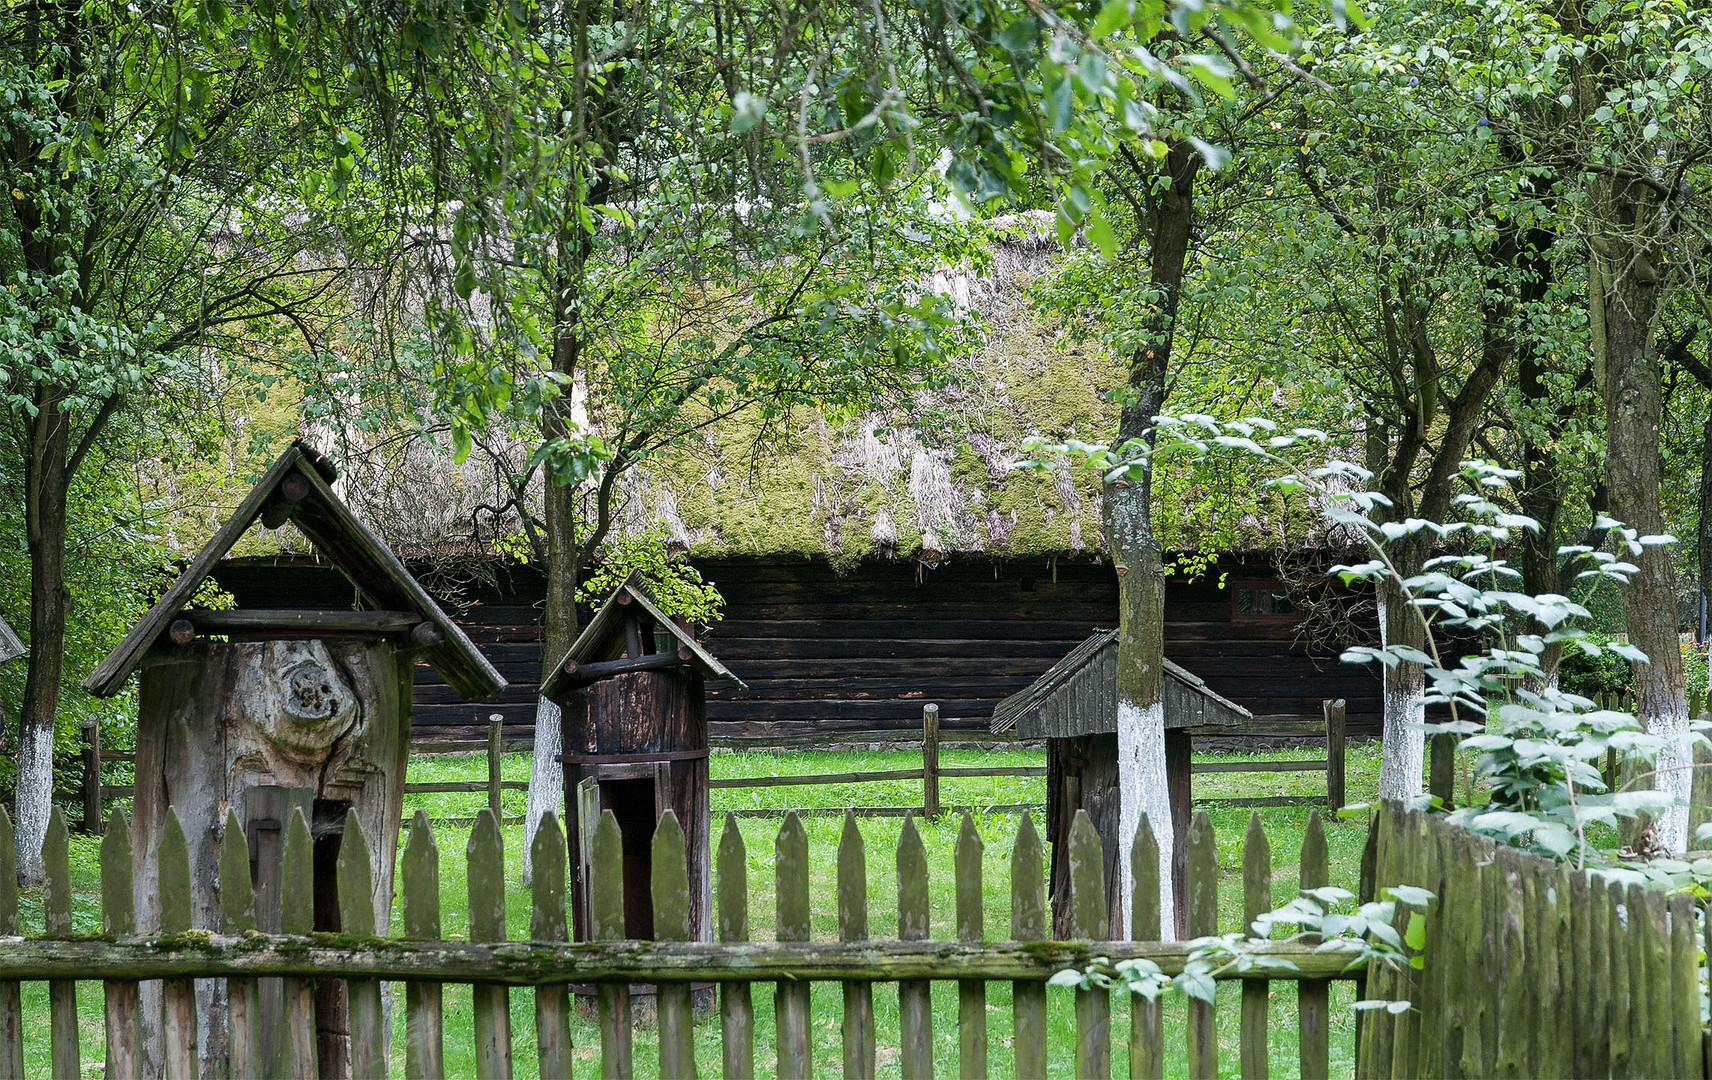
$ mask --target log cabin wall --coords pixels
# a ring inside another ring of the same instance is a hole
[[[833,730],[919,730],[921,704],[940,703],[942,728],[985,728],[996,702],[1031,683],[1095,629],[1116,625],[1117,581],[1109,565],[1059,559],[1056,572],[1044,557],[1005,561],[957,559],[931,569],[906,560],[863,563],[841,577],[824,562],[797,558],[698,560],[698,566],[728,600],[725,618],[705,635],[710,650],[751,687],[747,693],[710,683],[707,715],[711,735],[793,734]],[[1326,656],[1315,659],[1296,639],[1297,625],[1285,615],[1237,611],[1236,583],[1262,584],[1272,576],[1261,557],[1228,556],[1197,581],[1167,580],[1166,654],[1260,718],[1276,715],[1318,716],[1324,698],[1346,698],[1351,737],[1378,736],[1381,695],[1377,675]],[[528,567],[502,570],[497,586],[470,587],[443,604],[510,683],[497,702],[462,702],[429,667],[417,667],[413,714],[418,737],[481,737],[493,712],[503,715],[508,739],[532,735],[540,668],[539,613],[545,587],[539,574]],[[257,559],[223,563],[216,579],[246,607],[339,607],[352,603],[351,586],[326,566]]]

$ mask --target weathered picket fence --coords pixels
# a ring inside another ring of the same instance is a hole
[[[1012,983],[1014,1075],[1047,1074],[1047,978],[1095,958],[1149,957],[1168,973],[1182,970],[1189,947],[1158,942],[1158,851],[1150,830],[1141,830],[1133,854],[1136,942],[1108,942],[1099,840],[1083,814],[1069,838],[1077,941],[1047,942],[1041,841],[1025,815],[1012,852],[1010,941],[983,941],[983,841],[966,816],[955,848],[956,941],[931,940],[927,854],[912,818],[904,821],[897,849],[897,938],[877,938],[868,918],[867,853],[857,821],[847,818],[837,853],[837,941],[810,940],[809,840],[799,819],[788,815],[775,839],[776,922],[772,941],[750,941],[747,854],[735,820],[728,817],[718,846],[717,942],[687,941],[688,895],[683,834],[669,813],[654,835],[651,866],[656,942],[624,941],[620,828],[604,813],[590,849],[593,943],[566,943],[565,844],[558,827],[539,829],[534,844],[530,941],[506,941],[503,840],[492,813],[482,812],[468,840],[469,940],[442,940],[438,852],[429,821],[419,813],[408,832],[399,881],[402,937],[376,937],[367,842],[353,816],[347,820],[336,864],[342,932],[313,935],[314,846],[301,811],[288,824],[279,935],[258,934],[244,831],[232,818],[221,845],[221,926],[193,930],[187,848],[175,817],[168,821],[159,850],[162,927],[140,935],[133,916],[130,824],[116,810],[101,841],[103,934],[73,935],[65,822],[56,810],[47,840],[44,936],[8,939],[0,950],[0,1077],[23,1075],[19,980],[49,981],[52,1074],[79,1074],[75,979],[104,981],[106,1076],[136,1075],[139,1049],[139,980],[163,980],[165,1075],[192,1077],[198,1068],[194,979],[224,979],[229,992],[230,1074],[305,1077],[315,1072],[314,982],[347,979],[352,1075],[385,1076],[392,1032],[383,1021],[382,981],[405,982],[405,1074],[443,1075],[441,984],[472,983],[478,1076],[511,1075],[510,986],[533,986],[540,1075],[569,1076],[571,1060],[568,984],[597,983],[602,1075],[628,1076],[633,1066],[629,984],[656,984],[660,1074],[694,1076],[692,983],[720,985],[721,1061],[699,1064],[728,1078],[752,1077],[756,1066],[752,983],[775,983],[776,1069],[780,1076],[807,1076],[811,1069],[810,982],[841,982],[844,1074],[871,1076],[876,1069],[875,983],[897,983],[902,1075],[927,1076],[933,1072],[932,980],[959,984],[959,1072],[984,1076],[988,1059],[986,982]],[[1242,981],[1241,1068],[1245,1077],[1266,1076],[1270,978],[1297,982],[1302,1076],[1328,1075],[1329,981],[1349,977],[1349,953],[1278,941],[1263,951],[1295,962],[1294,971],[1260,966],[1219,976]],[[1110,1075],[1111,1001],[1107,990],[1075,991],[1074,1068],[1078,1076]],[[1188,837],[1188,899],[1197,936],[1218,931],[1216,845],[1208,818],[1197,814]],[[1131,1009],[1130,1074],[1160,1077],[1168,1050],[1161,1008],[1138,1000]],[[1255,817],[1245,838],[1243,872],[1246,918],[1272,907],[1269,842]],[[1187,1055],[1194,1076],[1218,1074],[1216,1011],[1193,1001],[1188,1010]],[[1326,842],[1316,813],[1304,837],[1300,886],[1327,884]],[[18,933],[15,895],[0,888],[0,935]],[[0,813],[0,881],[12,873],[10,828]],[[262,994],[257,986],[277,978],[280,991]]]
[[[1436,894],[1426,905],[1397,905],[1400,932],[1413,914],[1424,915],[1425,946],[1420,969],[1372,969],[1365,996],[1412,1001],[1415,1007],[1402,1015],[1366,1014],[1358,1039],[1358,1077],[1470,1077],[1503,1076],[1702,1077],[1705,1073],[1696,906],[1690,896],[1613,883],[1451,826],[1438,816],[1385,803],[1370,833],[1375,886],[1413,885]]]

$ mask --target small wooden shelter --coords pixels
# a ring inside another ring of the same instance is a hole
[[[633,573],[605,602],[542,687],[542,694],[561,706],[567,829],[574,842],[591,835],[602,809],[614,812],[622,835],[626,936],[652,939],[651,845],[656,823],[666,808],[674,811],[685,833],[688,879],[691,885],[690,928],[692,940],[711,940],[711,863],[709,845],[709,746],[704,687],[707,679],[739,680],[701,646],[683,623],[663,613],[638,575]],[[584,858],[575,858],[572,904],[576,940],[588,939],[588,878]]]
[[[175,811],[188,843],[192,870],[194,927],[219,929],[218,852],[230,810],[244,823],[257,895],[256,921],[261,930],[278,930],[281,863],[286,828],[294,811],[303,811],[315,840],[315,929],[340,929],[334,869],[346,812],[354,810],[370,842],[376,925],[388,925],[411,722],[412,670],[418,659],[432,665],[464,698],[491,698],[506,682],[383,543],[353,515],[329,487],[337,472],[301,441],[286,450],[154,606],[82,684],[88,692],[105,698],[121,691],[134,671],[140,673],[133,826],[138,929],[159,926],[157,852],[169,808]],[[191,600],[232,545],[258,520],[271,529],[290,521],[357,589],[365,610],[258,609],[204,610]],[[321,1077],[347,1075],[342,984],[324,984],[317,997]],[[205,1049],[204,1069],[218,1063],[224,1028],[213,1052]]]
[[[14,630],[4,619],[0,617],[0,665],[27,653],[28,649]]]
[[[1048,838],[1052,845],[1051,877],[1055,930],[1058,936],[1069,936],[1068,875],[1065,860],[1069,831],[1077,809],[1086,809],[1102,840],[1111,926],[1121,926],[1118,870],[1121,793],[1119,785],[1116,687],[1118,631],[1096,631],[1026,689],[1002,701],[992,713],[992,732],[1015,732],[1019,738],[1046,741],[1048,754],[1047,803]],[[1180,886],[1186,871],[1184,856],[1191,801],[1191,731],[1235,726],[1253,718],[1249,711],[1212,691],[1200,678],[1168,659],[1164,661],[1163,702],[1167,782],[1172,813],[1174,878]],[[1185,894],[1181,887],[1173,890],[1181,913]]]

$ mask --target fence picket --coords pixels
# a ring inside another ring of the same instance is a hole
[[[1243,1080],[1265,1080],[1268,1076],[1268,1044],[1267,1033],[1270,984],[1267,980],[1250,979],[1243,981],[1241,989],[1240,1038],[1240,1067]],[[1251,811],[1242,854],[1244,901],[1243,933],[1254,935],[1253,922],[1272,908],[1270,847],[1257,811]]]
[[[869,938],[865,846],[855,814],[847,811],[837,854],[837,882],[839,937],[840,942],[864,941]],[[876,1042],[872,982],[847,980],[842,984],[844,1004],[842,1026],[844,1076],[854,1078],[872,1078],[876,1072]]]
[[[289,1080],[314,1080],[317,1069],[316,1034],[313,979],[297,977],[283,979],[282,992],[283,1017],[263,1018],[283,1035],[277,1041],[276,1064],[271,1075]],[[307,936],[312,933],[314,922],[314,860],[313,843],[307,819],[301,807],[295,807],[290,817],[283,849],[280,894],[280,930],[282,934]]]
[[[746,846],[734,815],[727,813],[717,853],[719,941],[727,943],[746,942],[749,938]],[[729,1080],[754,1080],[754,1033],[751,985],[748,981],[729,981],[720,983],[723,1075]]]
[[[1133,890],[1130,920],[1130,938],[1135,941],[1150,942],[1159,940],[1161,925],[1159,848],[1148,816],[1144,812],[1140,817],[1130,856]],[[1132,1080],[1160,1080],[1163,1075],[1164,1056],[1161,1002],[1133,994],[1129,1002],[1131,1017],[1129,1068]]]
[[[787,813],[775,840],[776,938],[780,941],[808,941],[810,936],[810,912],[808,881],[810,872],[806,832],[796,813]],[[794,1080],[811,1076],[809,983],[794,980],[776,984],[775,999],[776,1054],[778,1077]]]
[[[1671,1065],[1671,1075],[1683,1078],[1703,1076],[1702,1029],[1699,1016],[1698,947],[1695,932],[1695,913],[1693,900],[1684,893],[1669,897],[1669,947],[1671,976],[1669,998],[1673,1007],[1673,1039],[1674,1055]]]
[[[1205,811],[1196,811],[1186,833],[1187,863],[1186,879],[1188,927],[1191,938],[1217,935],[1217,852],[1213,828]],[[1218,1074],[1218,1049],[1215,1010],[1213,1004],[1192,999],[1188,1004],[1188,1038],[1189,1070],[1191,1077],[1215,1079]]]
[[[1102,844],[1087,812],[1079,809],[1074,817],[1068,838],[1068,861],[1072,916],[1071,935],[1075,939],[1107,940],[1109,933]],[[1075,1052],[1075,1073],[1080,1077],[1110,1077],[1110,992],[1101,986],[1075,992],[1076,1029]]]
[[[504,848],[497,817],[488,807],[478,813],[466,848],[469,913],[469,939],[473,942],[501,942],[506,941]],[[508,1080],[512,1075],[509,988],[502,984],[476,983],[473,989],[474,1030],[477,1080]]]
[[[1029,812],[1022,815],[1012,853],[1011,872],[1012,939],[1016,941],[1034,941],[1046,938],[1046,911],[1044,895],[1043,848]],[[1045,986],[1042,981],[1013,981],[1013,1055],[1016,1076],[1045,1076],[1047,1072],[1047,1040]]]
[[[185,934],[192,929],[192,883],[187,842],[175,809],[168,808],[157,850],[160,929],[163,935]],[[169,1080],[193,1079],[198,1075],[197,1014],[193,979],[167,979],[163,985],[163,1020],[166,1074]],[[75,1031],[74,1014],[71,1019]]]
[[[99,853],[101,873],[103,933],[114,938],[131,936],[136,933],[131,826],[122,810],[115,808],[104,828]],[[136,981],[104,981],[105,1077],[139,1076],[138,1047],[138,987]],[[246,1057],[244,1075],[259,1076],[259,1069]],[[229,1014],[233,1017],[234,1031],[240,1014],[234,1010]]]
[[[984,846],[970,814],[964,810],[954,855],[958,940],[978,943],[984,939],[984,911],[982,877]],[[987,1077],[986,983],[980,980],[960,980],[959,985],[959,1074],[964,1080]]]
[[[419,808],[410,823],[400,870],[401,884],[399,895],[401,926],[405,939],[421,941],[441,940],[439,859],[437,848],[427,814]],[[439,1080],[443,1076],[442,991],[439,983],[413,981],[406,983],[406,1044],[405,1073],[407,1080]]]
[[[60,806],[53,805],[42,849],[45,885],[43,897],[44,929],[47,937],[64,939],[71,936],[72,928],[68,830]],[[58,1080],[63,1077],[75,1080],[81,1075],[80,1051],[77,1023],[75,981],[61,979],[49,981],[52,1075]],[[12,882],[0,882],[0,888],[12,888]],[[188,889],[184,897],[188,905]]]
[[[0,981],[0,1080],[24,1080],[21,986],[16,980]],[[17,881],[15,857],[15,835],[11,820],[4,808],[0,806],[0,884],[8,887],[0,887],[0,935],[15,936],[19,933],[17,889],[9,884]]]
[[[622,940],[625,936],[622,837],[614,812],[603,810],[591,844],[591,874],[589,882],[591,938],[598,941]],[[627,984],[603,983],[597,989],[598,1011],[602,1045],[602,1075],[605,1080],[628,1080],[633,1074],[630,989]]]
[[[1667,925],[1667,901],[1661,890],[1636,888],[1631,890],[1631,897],[1640,894],[1642,937],[1644,949],[1639,959],[1646,973],[1643,983],[1647,990],[1646,1017],[1648,1028],[1647,1046],[1650,1052],[1647,1075],[1660,1077],[1676,1075],[1672,1051],[1673,1010],[1671,999],[1672,986],[1670,977],[1669,932]]]
[[[1329,980],[1302,980],[1297,982],[1299,1071],[1302,1080],[1329,1080]],[[1299,857],[1298,890],[1303,893],[1330,885],[1329,855],[1320,814],[1316,810],[1309,813]]]
[[[906,815],[896,851],[898,891],[898,939],[903,940],[921,940],[929,937],[930,919],[928,871],[925,849],[912,815]],[[931,995],[931,983],[925,980],[899,981],[900,1063],[903,1080],[930,1080],[934,1073]]]
[[[690,937],[689,888],[684,835],[674,811],[668,808],[660,816],[653,839],[650,887],[654,917],[655,939],[661,941],[688,941]],[[696,1075],[691,988],[685,981],[657,985],[657,996],[660,1076],[669,1080],[694,1080]]]
[[[242,821],[234,809],[230,809],[220,842],[218,870],[221,906],[221,931],[230,936],[256,930],[254,890],[250,874],[248,845]],[[232,1076],[260,1076],[262,1071],[255,1012],[259,985],[255,979],[229,978],[227,982],[227,1029],[229,1070]],[[108,827],[108,834],[119,831],[125,832],[123,858],[127,866],[127,888],[129,880],[130,842],[128,825],[116,814]],[[109,1037],[109,1062],[112,1058],[112,1037],[113,991],[108,991]],[[132,1075],[135,1070],[109,1065],[105,1076]],[[105,886],[107,840],[103,838],[103,877]],[[110,982],[109,987],[123,986]]]
[[[339,902],[341,932],[348,936],[370,937],[377,933],[372,872],[369,847],[355,810],[351,809],[347,813],[337,858],[336,883]],[[382,1007],[380,982],[370,979],[347,979],[351,1071],[354,1077],[374,1077],[383,1080],[387,1071],[390,1030]]]
[[[1415,1007],[1391,1019],[1392,1037],[1391,1076],[1419,1076],[1417,1057],[1419,1006],[1423,1001],[1422,982],[1416,970],[1408,966],[1397,973],[1397,997],[1416,1003]],[[1426,813],[1412,809],[1404,815],[1401,825],[1402,845],[1394,864],[1397,882],[1436,891],[1437,883],[1433,878],[1431,853],[1432,839]],[[1398,901],[1394,924],[1400,935],[1404,934],[1414,915],[1426,916],[1427,910]]]
[[[1610,992],[1609,1037],[1607,1043],[1607,1062],[1610,1074],[1615,1077],[1632,1075],[1630,1052],[1630,1022],[1635,1003],[1631,1001],[1627,957],[1623,949],[1627,934],[1623,923],[1624,887],[1614,881],[1602,888],[1596,885],[1595,892],[1604,894],[1603,914],[1606,931],[1603,941],[1595,944],[1605,955]]]
[[[556,813],[549,809],[540,819],[531,842],[531,940],[557,942],[568,941],[566,905],[567,846]],[[534,989],[539,1077],[571,1079],[573,1059],[566,986],[560,984],[538,986]]]

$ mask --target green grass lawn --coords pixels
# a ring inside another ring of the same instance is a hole
[[[858,785],[715,790],[711,796],[717,830],[724,810],[920,805],[920,782],[896,781]],[[920,752],[794,752],[786,753],[717,753],[710,759],[713,777],[906,769],[920,766]],[[1009,933],[1009,863],[1017,816],[994,813],[975,820],[984,844],[986,936],[1003,940]],[[896,931],[895,847],[902,819],[878,818],[861,821],[868,857],[871,929],[877,936]],[[813,936],[835,939],[834,856],[843,819],[829,813],[804,818],[810,846]],[[739,819],[748,852],[751,922],[756,939],[771,937],[774,889],[772,852],[778,817]],[[934,937],[953,938],[954,897],[949,869],[959,821],[950,814],[918,824],[930,858]],[[1209,812],[1219,838],[1221,929],[1237,929],[1241,912],[1240,848],[1248,817],[1246,810],[1215,808]],[[1323,792],[1323,776],[1313,773],[1197,775],[1196,795],[1207,798]],[[1272,843],[1274,902],[1294,896],[1300,839],[1308,808],[1286,807],[1259,811]],[[1037,778],[949,778],[942,781],[942,803],[975,805],[1044,802],[1044,780]],[[467,931],[467,884],[462,853],[467,827],[439,827],[444,932],[459,938]],[[470,988],[448,985],[445,990],[446,1067],[449,1077],[474,1075]],[[841,992],[837,984],[815,984],[812,997],[814,1053],[822,1076],[839,1072]],[[1276,981],[1272,986],[1271,1064],[1274,1076],[1297,1075],[1295,985]],[[1367,814],[1326,824],[1333,883],[1355,889]],[[96,840],[74,837],[73,866],[78,931],[99,930]],[[942,1075],[956,1074],[957,992],[954,983],[933,987],[936,1063]],[[1010,986],[987,987],[991,1075],[1010,1076]],[[45,984],[27,984],[25,990],[27,1059],[31,1075],[47,1076],[47,994]],[[1338,983],[1333,990],[1332,1066],[1335,1076],[1353,1072],[1353,983]],[[515,1076],[536,1076],[532,990],[511,991]],[[522,827],[507,826],[508,926],[512,938],[527,937],[528,893],[519,880]],[[898,1014],[895,985],[876,984],[875,997],[881,1075],[897,1075]],[[101,991],[98,983],[79,984],[85,1077],[101,1075]],[[410,781],[486,780],[484,757],[419,757],[411,763]],[[1057,1075],[1069,1076],[1074,1024],[1070,992],[1049,993],[1050,1038]],[[946,767],[1040,765],[1044,752],[945,749],[940,760]],[[1350,748],[1347,795],[1351,802],[1371,801],[1377,786],[1377,745]],[[486,805],[483,794],[408,796],[406,818],[420,807],[436,818],[469,817]],[[1220,989],[1219,1020],[1222,1071],[1237,1072],[1238,991],[1234,983]],[[757,1069],[770,1074],[773,1052],[772,986],[759,984],[754,988]],[[697,1058],[704,1076],[718,1075],[721,1035],[716,1013],[697,1025]],[[578,1015],[572,1028],[580,1074],[598,1074],[598,1032],[593,1022]],[[1126,1075],[1127,1001],[1113,1000],[1114,1076]],[[637,1076],[656,1074],[655,1030],[640,1026],[635,1034]],[[403,1075],[403,994],[400,986],[394,1015],[394,1075]],[[1167,1008],[1168,1046],[1183,1047],[1182,1006]],[[40,897],[26,893],[21,914],[27,932],[41,927]],[[528,779],[529,758],[511,754],[503,763],[505,779]],[[505,814],[523,813],[524,793],[505,792]],[[1313,757],[1317,750],[1242,755],[1248,757]],[[1186,1075],[1186,1062],[1181,1055],[1168,1060],[1167,1075]],[[1225,760],[1233,755],[1197,755],[1197,760]]]

